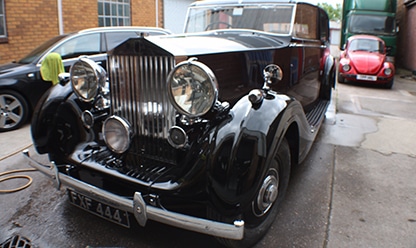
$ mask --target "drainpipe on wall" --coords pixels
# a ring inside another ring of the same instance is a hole
[[[155,13],[156,11],[156,21],[155,19],[156,23],[156,27],[159,27],[158,22],[159,24],[158,17],[158,0],[155,0],[155,4],[156,8]]]
[[[63,20],[62,5],[62,0],[57,0],[58,15],[58,19],[59,33],[60,35],[64,34]]]

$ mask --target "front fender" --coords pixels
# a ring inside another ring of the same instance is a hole
[[[336,67],[335,58],[331,55],[329,55],[326,57],[324,69],[323,73],[324,79],[323,81],[333,88],[335,88],[335,83],[336,75],[335,77],[336,71]]]
[[[59,84],[54,87],[50,88],[42,97],[35,108],[31,122],[31,130],[32,138],[34,146],[38,153],[42,154],[48,152],[47,146],[48,144],[48,132],[51,128],[53,121],[55,115],[60,104],[73,92],[69,84],[63,86]]]
[[[77,127],[80,126],[79,116],[80,110],[74,102],[74,95],[70,84],[62,85],[58,84],[51,88],[41,99],[35,109],[31,124],[31,130],[33,143],[38,153],[42,154],[54,152],[58,149],[60,149],[64,146],[63,142],[57,142],[65,135],[62,130],[58,131],[57,129],[60,124],[59,120],[63,118],[66,120],[60,123],[64,123],[67,129],[69,124],[70,123],[78,128],[76,129],[81,130],[75,135],[82,136],[82,129]],[[71,139],[75,141],[76,136]]]
[[[250,204],[258,189],[266,170],[268,156],[273,152],[288,125],[289,120],[282,118],[288,105],[292,100],[288,96],[268,93],[268,95],[259,106],[255,106],[249,101],[247,96],[241,99],[230,111],[229,117],[217,128],[213,131],[211,149],[212,153],[208,170],[209,184],[211,199],[217,210],[222,210],[227,209],[232,212],[222,214],[232,214],[236,209],[236,207],[245,208]]]

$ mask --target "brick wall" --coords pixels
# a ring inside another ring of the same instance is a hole
[[[398,2],[398,18],[400,30],[398,36],[398,53],[396,59],[397,64],[404,68],[409,70],[416,71],[416,48],[414,45],[414,41],[416,38],[416,0],[408,0],[404,1],[400,0]]]
[[[163,27],[163,0],[132,0],[131,3],[132,14],[131,18],[132,22],[132,25],[137,26],[150,26]],[[156,23],[156,4],[158,8],[158,23]]]
[[[98,25],[98,7],[97,0],[62,0],[62,11],[63,19],[64,33],[67,33],[77,31],[83,29],[97,27]]]
[[[47,40],[55,36],[59,35],[59,30],[57,0],[5,0],[5,4],[6,22],[8,35],[8,39],[4,41],[0,41],[0,64],[6,63],[14,60],[18,60],[27,54],[32,50]],[[98,26],[98,9],[97,0],[62,0],[63,29],[65,33]],[[163,27],[163,0],[131,0],[131,24],[137,26],[154,26]],[[156,1],[158,1],[159,18],[159,24],[156,25]]]
[[[57,23],[58,18],[56,10],[57,8],[57,2],[52,0],[43,1],[21,0],[15,0],[11,1],[5,1],[6,25],[7,25],[8,39],[6,43],[0,43],[0,62],[2,63],[20,59],[25,54],[48,39],[58,34],[59,31]]]
[[[403,45],[405,45],[406,41],[408,38],[406,33],[407,25],[407,17],[406,19],[407,11],[403,0],[397,0],[397,5],[396,20],[399,26],[398,38],[397,43],[397,54],[395,60],[397,65],[403,66],[407,63],[405,61],[406,51],[402,49]]]

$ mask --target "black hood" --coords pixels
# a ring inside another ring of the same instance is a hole
[[[188,56],[234,52],[261,50],[263,49],[284,47],[288,46],[291,38],[287,36],[283,36],[271,35],[266,33],[249,30],[217,30],[217,31],[198,33],[164,36],[157,36],[142,38],[133,38],[121,44],[113,50],[109,52],[110,55],[115,54],[122,55],[133,54],[156,55],[169,54],[176,56]],[[139,42],[144,39],[149,42]]]
[[[6,78],[13,77],[17,75],[21,75],[29,72],[33,72],[34,68],[36,68],[36,65],[32,64],[25,64],[13,63],[10,63],[6,64],[0,65],[0,78]]]

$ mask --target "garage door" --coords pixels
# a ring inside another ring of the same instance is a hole
[[[196,0],[164,0],[164,27],[174,33],[182,33],[188,6]]]

